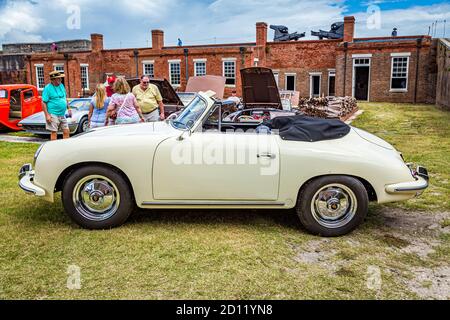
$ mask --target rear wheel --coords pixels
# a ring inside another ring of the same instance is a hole
[[[83,228],[92,229],[104,229],[113,228],[122,225],[128,218],[134,207],[134,203],[130,188],[125,180],[117,171],[101,166],[89,166],[74,171],[64,182],[62,193],[62,199],[65,210],[68,215],[72,220]]]
[[[300,193],[296,210],[301,222],[308,231],[314,234],[330,237],[344,235],[352,231],[363,222],[367,214],[369,202],[367,192],[363,184],[358,180],[354,178],[345,176],[326,176],[314,180],[310,182],[304,187]]]

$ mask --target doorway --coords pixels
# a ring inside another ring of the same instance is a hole
[[[353,60],[353,97],[357,100],[369,101],[370,83],[370,68],[371,58],[357,58]]]
[[[366,66],[357,66],[359,67],[355,67],[355,84],[354,97],[358,100],[368,100],[369,84],[369,75],[370,67]]]

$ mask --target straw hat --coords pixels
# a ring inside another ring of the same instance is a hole
[[[64,73],[62,73],[58,71],[53,71],[49,73],[49,74],[51,80],[59,78],[63,78],[65,77]]]

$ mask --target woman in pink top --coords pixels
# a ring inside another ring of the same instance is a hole
[[[140,122],[144,122],[144,118],[134,95],[130,93],[131,89],[127,82],[123,77],[119,77],[114,84],[114,90],[115,94],[112,95],[110,103],[108,109],[106,118],[105,125],[112,124],[131,124]],[[114,119],[115,117],[115,121],[110,121],[110,119]]]

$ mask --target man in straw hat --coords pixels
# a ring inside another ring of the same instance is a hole
[[[69,138],[69,128],[65,115],[67,111],[71,117],[71,111],[68,107],[68,103],[66,93],[66,91],[61,79],[65,77],[65,75],[57,70],[49,73],[51,83],[46,86],[42,94],[43,108],[46,120],[46,129],[51,132],[51,140],[56,140],[58,131],[62,130],[64,139]]]

